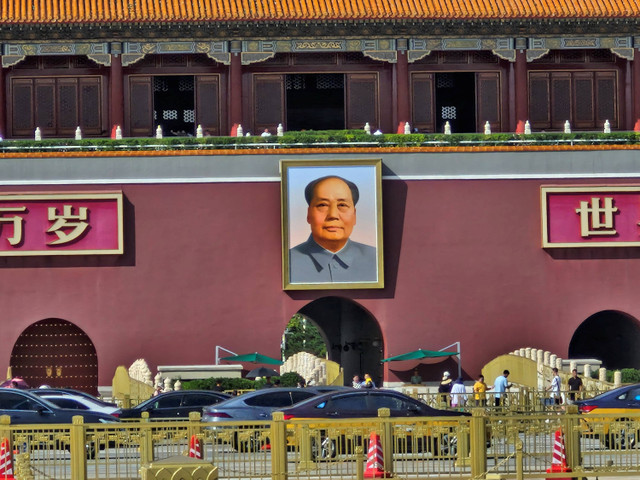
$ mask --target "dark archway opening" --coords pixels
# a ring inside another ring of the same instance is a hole
[[[635,318],[625,313],[612,310],[607,310],[596,313],[585,320],[574,333],[569,346],[569,358],[593,358],[601,360],[607,369],[640,368],[640,351],[637,347],[640,343],[640,322]]]
[[[326,297],[314,301],[302,308],[298,312],[313,322],[321,331],[327,343],[327,351],[329,360],[335,361],[343,367],[345,384],[350,386],[352,377],[356,375],[363,376],[365,372],[371,375],[376,385],[381,386],[383,378],[383,368],[381,363],[383,350],[383,343],[381,330],[375,318],[361,306],[352,300],[338,297]]]
[[[436,82],[435,96],[436,100],[436,132],[443,132],[445,124],[448,120],[453,133],[476,132],[476,114],[475,107],[476,103],[475,92],[475,73],[471,72],[467,72],[455,73],[448,72],[444,73],[437,73],[435,78]]]
[[[344,74],[291,74],[286,76],[286,110],[287,128],[292,131],[340,129],[345,128],[344,83]]]
[[[96,349],[93,343],[83,330],[72,323],[61,319],[47,319],[35,323],[26,328],[17,339],[11,354],[10,364],[13,376],[21,377],[32,387],[37,387],[44,384],[54,387],[72,388],[96,395],[98,394],[98,366]]]
[[[154,76],[153,84],[154,124],[162,126],[163,136],[195,136],[195,107],[194,84],[194,76],[179,75],[181,76]]]

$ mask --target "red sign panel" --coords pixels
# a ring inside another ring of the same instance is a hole
[[[0,256],[74,255],[123,254],[122,209],[122,192],[95,193],[23,194],[0,194]]]
[[[604,186],[592,187],[569,186],[565,187],[541,187],[542,207],[543,248],[564,247],[603,247],[640,246],[640,186]]]

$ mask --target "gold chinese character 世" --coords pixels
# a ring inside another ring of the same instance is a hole
[[[617,233],[614,227],[614,213],[618,212],[618,208],[613,206],[613,197],[605,197],[601,207],[599,197],[592,197],[590,203],[587,201],[580,201],[580,208],[575,210],[580,216],[581,236],[584,238],[594,235],[602,236],[603,235],[614,235]]]
[[[47,245],[58,245],[70,242],[81,236],[85,231],[89,225],[87,221],[88,207],[78,207],[78,215],[73,215],[73,207],[70,205],[64,205],[62,214],[59,215],[56,207],[48,207],[48,221],[54,221],[52,226],[47,230],[47,233],[55,233],[59,238],[51,242]],[[72,230],[67,232],[70,227]]]
[[[22,235],[24,218],[18,215],[11,217],[6,217],[0,216],[0,220],[0,224],[4,223],[8,223],[13,224],[13,236],[6,238],[10,245],[14,246],[18,244],[22,241]],[[0,208],[0,215],[4,213],[11,213],[26,212],[26,207],[25,206],[21,207],[6,207]]]

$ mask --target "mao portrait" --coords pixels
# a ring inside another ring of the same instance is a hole
[[[283,289],[317,289],[380,288],[384,287],[382,251],[381,176],[381,160],[348,162],[334,161],[282,161]]]

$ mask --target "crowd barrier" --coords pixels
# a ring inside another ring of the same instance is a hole
[[[293,419],[285,421],[282,413],[275,413],[272,421],[202,423],[199,414],[192,414],[188,421],[142,421],[107,424],[84,424],[81,417],[75,417],[72,425],[10,425],[8,416],[0,417],[0,439],[9,441],[14,478],[36,480],[141,479],[141,472],[154,462],[170,459],[174,463],[186,458],[196,439],[201,458],[216,467],[220,479],[310,480],[378,477],[463,479],[590,478],[606,475],[636,478],[640,477],[640,449],[636,448],[640,431],[640,414],[610,415],[580,415],[575,406],[567,406],[565,410],[523,415],[495,414],[481,408],[474,409],[471,416],[420,418],[390,418],[388,409],[381,409],[377,418],[362,420],[323,420]],[[562,454],[571,473],[559,473],[551,467],[559,434],[562,439]]]

